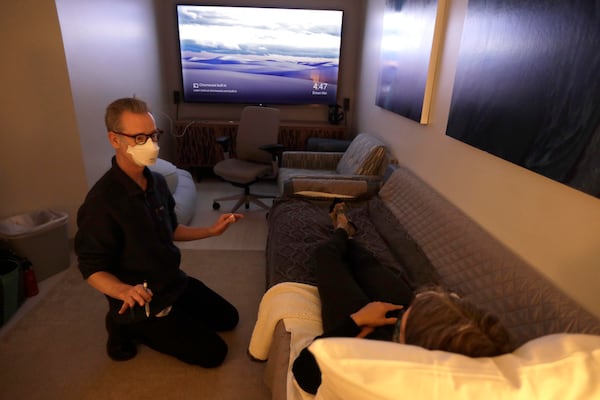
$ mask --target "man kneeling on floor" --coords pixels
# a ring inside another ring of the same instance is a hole
[[[137,353],[137,344],[141,343],[159,352],[171,355],[187,363],[207,367],[216,367],[222,363],[227,353],[227,345],[216,332],[230,330],[237,325],[239,318],[236,308],[225,299],[198,280],[188,276],[180,269],[180,251],[173,242],[195,240],[222,234],[231,224],[242,218],[242,214],[223,214],[211,227],[190,227],[178,223],[174,208],[174,200],[162,175],[150,171],[147,167],[156,161],[158,154],[158,140],[162,132],[156,128],[154,120],[145,102],[135,98],[124,98],[112,102],[106,110],[105,121],[109,141],[115,151],[111,167],[90,190],[77,215],[78,231],[75,238],[75,248],[81,273],[90,285],[105,295],[110,307],[105,319],[108,334],[107,351],[112,360],[121,361],[133,358]]]

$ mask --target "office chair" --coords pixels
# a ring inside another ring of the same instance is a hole
[[[216,210],[220,208],[220,201],[233,200],[238,200],[230,212],[234,213],[243,203],[247,210],[252,202],[262,208],[268,210],[269,208],[261,199],[276,197],[272,195],[254,194],[250,192],[251,185],[262,179],[275,179],[277,175],[279,157],[284,147],[277,144],[278,139],[280,119],[279,110],[274,108],[254,106],[248,106],[243,109],[235,141],[235,157],[229,157],[219,162],[214,166],[213,170],[216,175],[235,186],[243,188],[244,192],[240,194],[214,199],[212,208]],[[224,145],[224,150],[227,151],[228,140],[219,142]]]

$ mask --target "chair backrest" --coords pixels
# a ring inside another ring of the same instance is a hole
[[[243,160],[267,164],[271,164],[272,159],[269,153],[259,148],[261,145],[277,144],[280,124],[280,114],[279,109],[267,107],[252,106],[248,106],[243,109],[237,133],[235,149],[236,157]]]

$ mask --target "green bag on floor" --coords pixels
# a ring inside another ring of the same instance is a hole
[[[25,299],[24,293],[23,276],[20,260],[7,253],[1,252],[0,255],[0,326],[3,326],[16,312]]]

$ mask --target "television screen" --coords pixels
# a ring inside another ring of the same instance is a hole
[[[335,104],[337,99],[337,88],[343,11],[281,8],[177,5],[177,13],[184,102],[195,102],[263,104]]]

